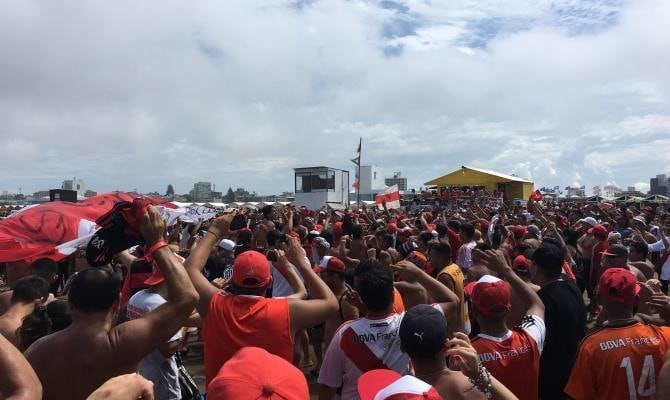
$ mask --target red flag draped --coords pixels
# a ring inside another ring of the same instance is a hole
[[[58,201],[41,204],[27,208],[12,216],[0,221],[0,262],[8,262],[24,260],[31,262],[38,258],[47,257],[59,262],[68,255],[58,251],[57,246],[81,238],[80,226],[90,226],[101,216],[110,211],[117,202],[124,201],[132,201],[135,196],[122,192],[112,192],[92,197],[80,202],[75,203]],[[174,206],[161,200],[151,199],[152,204],[160,204],[173,208]]]

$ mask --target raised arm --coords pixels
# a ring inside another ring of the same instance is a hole
[[[424,288],[434,303],[438,303],[442,309],[449,323],[447,326],[454,327],[459,325],[461,303],[459,298],[455,293],[412,263],[406,260],[403,260],[393,265],[393,269],[400,274],[400,278],[404,281],[411,282],[416,282]]]
[[[211,223],[206,235],[191,250],[189,257],[185,261],[184,266],[189,277],[199,296],[199,300],[197,305],[197,309],[201,317],[205,319],[212,297],[221,290],[209,282],[201,272],[204,267],[213,247],[218,243],[222,235],[228,232],[233,216],[231,213],[217,218]]]
[[[42,397],[42,386],[36,374],[28,362],[15,346],[11,343],[2,335],[0,335],[0,397],[9,400],[40,400]]]
[[[310,296],[310,300],[289,299],[290,314],[292,334],[300,330],[320,324],[338,311],[338,301],[332,292],[325,283],[316,274],[312,269],[298,240],[293,237],[288,237],[288,244],[285,249],[286,257],[297,269],[301,276],[303,277],[305,286]]]
[[[118,325],[109,332],[110,342],[124,357],[133,357],[139,359],[146,355],[159,343],[165,342],[171,337],[184,325],[195,306],[198,299],[198,295],[190,281],[182,265],[163,240],[165,229],[165,225],[159,213],[154,208],[150,207],[141,224],[140,229],[149,249],[155,249],[151,255],[160,269],[165,279],[168,294],[165,303],[143,317]]]
[[[294,292],[293,294],[286,297],[294,299],[305,299],[307,296],[307,291],[304,284],[300,278],[300,276],[294,266],[289,263],[283,250],[276,250],[278,255],[278,261],[274,263],[274,267],[279,270],[281,269],[280,273],[285,277]]]
[[[500,277],[508,282],[514,292],[518,295],[522,302],[527,308],[527,315],[535,315],[543,319],[545,308],[543,303],[535,291],[520,278],[517,276],[507,262],[503,253],[498,250],[486,250],[488,251],[475,250],[480,258],[483,264],[492,271],[498,273]]]

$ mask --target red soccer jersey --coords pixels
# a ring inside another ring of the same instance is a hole
[[[656,388],[655,382],[663,362],[663,356],[669,347],[670,337],[670,328],[650,325],[635,322],[626,326],[601,328],[583,339],[578,352],[565,392],[573,399],[644,400],[655,398]]]
[[[516,327],[503,337],[499,338],[483,334],[479,334],[471,343],[477,351],[480,360],[487,370],[517,396],[521,400],[537,400],[538,396],[539,361],[546,333],[544,321],[536,316],[525,316],[520,327]]]

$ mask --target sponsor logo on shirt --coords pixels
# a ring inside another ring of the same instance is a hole
[[[606,351],[610,350],[629,346],[640,345],[656,345],[660,343],[660,338],[653,336],[655,337],[647,337],[623,338],[612,340],[608,340],[599,343],[600,348],[602,351]]]
[[[483,353],[479,353],[479,358],[481,362],[488,362],[506,359],[511,359],[522,355],[528,353],[532,351],[531,345],[526,345],[521,347],[513,349],[502,351],[498,351]]]

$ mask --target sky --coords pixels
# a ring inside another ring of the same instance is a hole
[[[489,169],[533,180],[540,187],[618,184],[648,190],[650,177],[670,171],[670,3],[666,0],[625,1],[617,0],[405,0],[340,0],[116,1],[112,2],[5,0],[0,7],[0,190],[26,193],[56,187],[65,179],[77,177],[99,192],[117,189],[164,192],[171,183],[177,193],[187,193],[196,181],[211,181],[220,191],[241,186],[265,195],[293,189],[293,167],[324,165],[354,171],[353,158],[360,136],[363,141],[362,163],[382,166],[388,175],[400,170],[413,188],[464,165]]]

